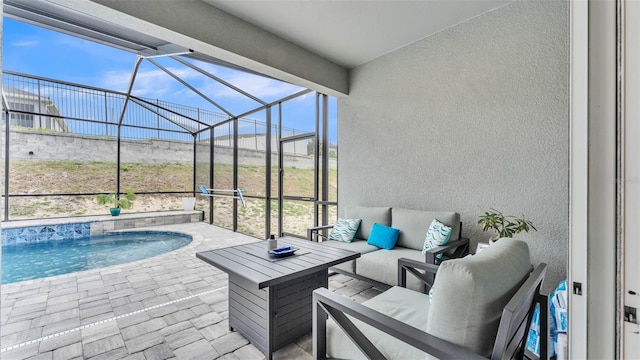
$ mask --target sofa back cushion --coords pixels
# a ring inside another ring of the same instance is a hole
[[[393,208],[392,213],[392,227],[399,229],[401,230],[396,246],[400,246],[418,250],[422,250],[424,245],[426,233],[433,219],[437,219],[444,224],[452,228],[451,235],[449,241],[457,240],[459,238],[460,226],[460,216],[457,212],[435,211],[428,211],[414,210],[399,208]]]
[[[429,309],[427,332],[442,339],[461,345],[485,357],[491,356],[503,308],[526,279],[531,267],[528,247],[525,242],[513,239],[502,239],[478,254],[464,258],[449,260],[442,263],[437,272],[433,288],[433,295]]]
[[[376,223],[387,226],[391,226],[391,207],[374,207],[352,206],[346,206],[345,208],[343,217],[353,219],[360,219],[362,220],[355,236],[354,241],[359,240],[368,240],[373,224]]]

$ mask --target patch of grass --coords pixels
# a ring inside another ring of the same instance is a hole
[[[10,210],[10,216],[30,217],[34,216],[39,209],[46,206],[50,205],[50,201],[37,201],[35,202],[29,202],[17,205],[18,206],[12,206]]]

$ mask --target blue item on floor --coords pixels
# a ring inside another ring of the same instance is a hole
[[[558,341],[558,334],[564,334],[567,330],[567,293],[566,280],[562,280],[558,285],[556,289],[549,297],[549,348],[548,353],[550,357],[554,356],[557,351]],[[540,355],[540,312],[539,305],[537,305],[532,320],[526,346],[526,349],[537,355]]]

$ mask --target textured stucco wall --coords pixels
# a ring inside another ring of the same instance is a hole
[[[545,262],[549,264],[546,289],[552,288],[566,273],[568,226],[568,92],[569,23],[567,3],[563,1],[524,1],[513,3],[431,36],[352,70],[350,96],[339,99],[339,192],[340,210],[350,204],[377,205],[436,210],[454,210],[461,213],[464,234],[474,242],[487,240],[489,235],[482,232],[476,222],[483,209],[495,208],[509,214],[524,214],[535,223],[538,231],[517,236],[529,243],[534,263]]]

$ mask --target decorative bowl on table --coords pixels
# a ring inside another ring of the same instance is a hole
[[[285,246],[287,247],[282,247],[271,250],[269,250],[269,253],[275,257],[284,257],[288,256],[293,255],[296,250],[298,250],[298,249],[291,246]]]

